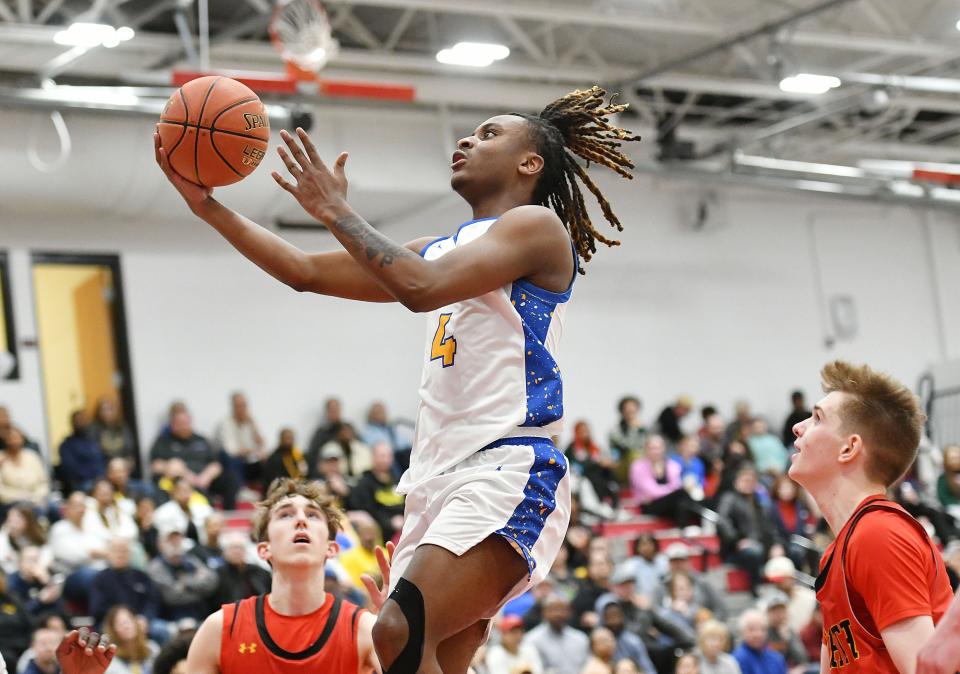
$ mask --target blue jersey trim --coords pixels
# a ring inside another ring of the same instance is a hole
[[[530,444],[534,453],[534,460],[529,472],[529,477],[524,489],[524,498],[516,507],[512,515],[504,527],[494,532],[515,543],[523,553],[528,565],[528,572],[532,574],[537,564],[532,552],[544,528],[546,521],[556,508],[556,496],[559,484],[567,471],[567,462],[562,452],[555,447],[551,440],[544,438],[529,438],[525,444]],[[514,441],[516,438],[504,439]]]
[[[568,301],[572,292],[572,287],[563,293],[558,293],[546,290],[524,279],[519,279],[514,282],[514,286],[519,288],[545,302],[553,304],[561,304]]]
[[[481,448],[479,451],[483,451],[507,445],[528,446],[533,446],[538,443],[545,442],[551,442],[550,438],[546,438],[541,436],[515,436],[517,437],[503,438],[495,441]]]
[[[525,419],[521,426],[542,427],[563,417],[563,399],[562,380],[558,364],[546,347],[547,336],[558,304],[539,297],[516,281],[511,288],[511,303],[520,317],[524,335],[524,373],[526,400],[526,410]]]
[[[535,296],[545,301],[559,304],[567,302],[571,298],[573,286],[579,270],[579,263],[575,248],[571,246],[573,251],[574,269],[572,276],[567,289],[561,293],[552,292],[524,279],[518,279],[514,283]]]
[[[422,248],[419,254],[422,257],[424,257],[426,252],[431,246],[440,241],[447,239],[449,237],[437,237]]]

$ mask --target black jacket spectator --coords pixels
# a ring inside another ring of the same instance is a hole
[[[118,569],[108,568],[99,572],[94,578],[90,588],[89,611],[99,625],[111,607],[122,604],[130,608],[135,614],[149,619],[156,618],[159,612],[159,601],[152,579],[144,572],[133,568]]]
[[[189,412],[183,407],[175,409],[171,413],[169,429],[160,434],[151,449],[150,456],[151,468],[155,479],[159,481],[161,488],[167,489],[171,486],[165,482],[178,476],[186,477],[191,485],[202,491],[221,496],[224,509],[231,510],[235,508],[237,484],[231,471],[225,469],[218,459],[219,454],[208,440],[193,431],[192,422]]]
[[[287,427],[281,430],[278,446],[265,460],[261,474],[264,493],[268,491],[270,484],[276,479],[283,478],[302,479],[306,477],[309,469],[305,455],[296,445],[293,431]]]
[[[675,404],[665,407],[658,416],[657,425],[660,434],[667,438],[674,446],[683,436],[683,432],[680,426],[681,421],[689,412],[692,407],[692,403],[686,396],[682,396],[677,399]]]
[[[91,583],[88,608],[98,626],[112,606],[121,604],[127,606],[134,614],[151,619],[158,617],[159,607],[159,598],[153,582],[147,574],[129,566],[131,550],[129,541],[117,538],[111,541],[107,551],[108,567],[95,575]]]
[[[6,576],[0,572],[0,655],[6,664],[8,672],[16,672],[17,661],[22,653],[29,647],[33,623],[25,607],[17,597],[7,591]]]
[[[393,458],[392,448],[384,441],[372,447],[372,469],[363,472],[358,482],[352,489],[349,496],[348,504],[351,509],[367,511],[381,528],[384,540],[390,540],[402,525],[404,506],[404,497],[396,492],[396,481],[392,472]]]
[[[261,567],[253,564],[243,563],[237,565],[226,563],[217,569],[218,587],[212,603],[212,610],[219,609],[222,605],[227,604],[253,596],[269,593],[271,585],[271,574]]]
[[[73,413],[72,418],[73,433],[63,440],[59,448],[60,463],[57,469],[57,476],[63,483],[63,490],[65,494],[77,489],[88,490],[94,479],[104,474],[106,465],[103,453],[99,445],[89,434],[89,423],[86,412],[81,410]]]

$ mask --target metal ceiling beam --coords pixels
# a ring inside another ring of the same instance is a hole
[[[772,21],[768,21],[752,28],[729,35],[716,42],[660,64],[636,76],[634,84],[638,84],[647,79],[656,75],[680,69],[718,52],[725,51],[759,37],[773,34],[793,24],[848,3],[854,0],[822,0],[817,4]]]
[[[412,8],[406,8],[403,12],[391,31],[383,45],[385,50],[390,51],[394,50],[416,14],[416,10]]]
[[[487,0],[483,3],[458,0],[327,0],[327,5],[356,5],[395,8],[410,8],[427,11],[477,16],[506,16],[517,19],[616,28],[638,32],[711,38],[721,37],[734,31],[736,26],[717,22],[654,15],[623,9],[598,9],[582,2],[580,7],[558,6],[554,3],[511,0]],[[911,55],[939,55],[955,46],[949,43],[911,37],[897,37],[810,30],[799,30],[790,32],[786,43],[794,46],[823,47],[847,51]]]
[[[262,14],[269,14],[272,12],[272,8],[270,4],[267,0],[245,0],[247,4],[254,8],[257,11]]]
[[[82,58],[89,53],[100,48],[74,47],[60,54],[43,65],[39,70],[40,76],[44,78],[52,78],[62,73],[78,60]],[[177,0],[164,0],[155,3],[149,8],[132,19],[128,25],[135,29],[150,21],[164,12],[177,6]],[[98,14],[102,9],[103,2],[95,2],[90,12]]]
[[[59,10],[66,0],[51,0],[41,11],[37,16],[35,20],[38,23],[43,24]]]
[[[413,73],[437,75],[473,83],[518,80],[554,81],[562,85],[582,86],[602,79],[615,80],[629,75],[629,71],[614,64],[606,71],[581,66],[547,67],[518,63],[502,62],[481,71],[445,66],[429,56],[389,53],[377,53],[356,49],[343,49],[327,68],[334,70],[366,70],[388,73],[388,77],[407,79]],[[785,93],[774,83],[755,80],[681,74],[656,76],[647,83],[647,87],[775,100],[812,101],[817,100],[805,95]],[[218,43],[213,48],[213,61],[236,61],[235,67],[266,70],[279,68],[279,61],[270,44],[246,41]],[[0,40],[6,45],[52,45],[52,37],[58,28],[51,26],[26,26],[18,24],[2,24],[0,28]],[[927,110],[960,114],[960,99],[955,96],[923,96],[900,91],[892,97],[891,105],[910,106]],[[142,53],[160,56],[181,46],[175,36],[139,32],[133,46]],[[150,9],[151,14],[164,7],[169,8],[173,1],[159,2]],[[117,60],[114,76],[131,67]],[[133,20],[144,20],[142,15]]]
[[[960,133],[960,116],[941,122],[929,125],[918,132],[910,135],[909,140],[914,143],[922,143],[931,142],[944,139],[955,134]]]
[[[539,47],[521,27],[517,24],[516,20],[510,17],[498,16],[496,18],[498,22],[513,38],[528,55],[537,63],[544,64],[546,60],[545,55]]]
[[[4,21],[9,23],[13,23],[17,22],[17,18],[14,14],[6,4],[4,0],[0,0],[0,18]]]

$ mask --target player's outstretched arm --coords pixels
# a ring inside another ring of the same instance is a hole
[[[569,238],[558,217],[551,210],[538,206],[522,206],[507,211],[489,232],[469,245],[452,251],[435,261],[428,262],[407,247],[399,245],[376,230],[351,209],[346,200],[347,180],[345,174],[346,153],[339,154],[332,171],[324,163],[304,130],[298,127],[296,137],[283,130],[281,136],[289,150],[279,145],[278,151],[294,182],[290,182],[275,171],[272,175],[280,186],[291,194],[309,214],[327,226],[357,263],[397,300],[413,311],[429,311],[456,301],[479,296],[516,280],[558,267],[570,269],[573,258]]]
[[[881,637],[889,654],[900,674],[915,674],[918,654],[921,645],[926,644],[935,631],[932,619],[928,614],[904,619],[882,630]]]
[[[160,135],[154,133],[155,158],[161,169],[194,214],[209,224],[243,255],[276,279],[295,289],[351,299],[375,302],[395,301],[393,297],[381,287],[347,253],[340,251],[316,254],[308,254],[261,226],[219,203],[212,195],[213,189],[201,187],[184,179],[173,170],[160,143]],[[413,241],[408,245],[421,247],[430,240]]]
[[[373,627],[376,621],[376,616],[370,612],[365,612],[360,615],[358,622],[358,632],[357,643],[359,658],[359,674],[382,674],[382,669],[378,657],[375,650],[372,634]]]
[[[220,674],[220,653],[223,624],[223,613],[221,609],[207,617],[204,621],[191,642],[187,657],[187,671],[191,674]]]
[[[960,593],[959,591],[950,608],[937,626],[932,637],[928,640],[919,653],[916,674],[954,674],[960,670]]]
[[[73,630],[64,637],[56,651],[56,657],[63,674],[103,674],[112,660],[117,648],[115,644],[110,644],[107,636],[98,634],[85,627],[78,630]]]

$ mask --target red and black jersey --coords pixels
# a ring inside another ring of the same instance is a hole
[[[816,588],[824,623],[823,642],[829,655],[830,672],[885,674],[899,674],[880,636],[883,630],[907,618],[929,615],[936,624],[949,607],[952,595],[943,559],[922,526],[899,505],[882,497],[876,496],[863,500],[823,556]]]
[[[224,674],[246,674],[252,672],[267,674],[278,674],[332,672],[339,674],[355,673],[359,670],[358,627],[362,608],[328,593],[323,605],[311,614],[296,616],[285,616],[277,613],[271,608],[268,595],[255,596],[222,607],[224,617],[220,654],[220,671]]]

